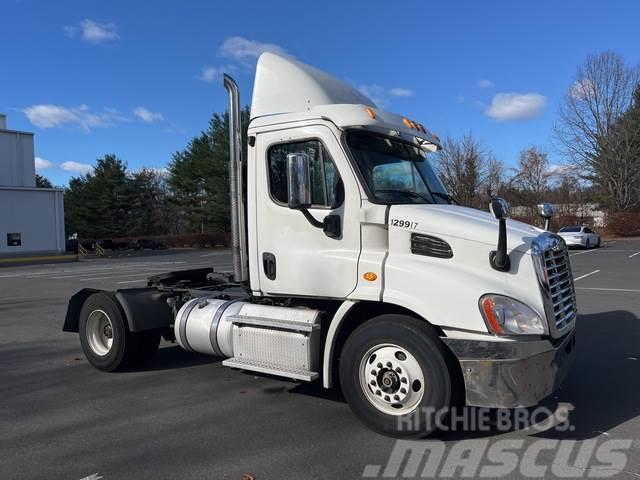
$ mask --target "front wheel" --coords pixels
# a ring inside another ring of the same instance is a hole
[[[84,353],[89,362],[97,369],[105,371],[119,370],[149,361],[155,354],[159,345],[161,333],[160,329],[131,333],[128,328],[125,317],[118,302],[113,295],[103,292],[91,295],[84,303],[80,313],[79,326],[80,342]]]
[[[440,415],[451,405],[453,397],[454,375],[448,365],[446,348],[426,322],[409,316],[389,314],[377,317],[358,327],[348,338],[341,353],[339,370],[341,386],[346,399],[356,416],[373,430],[386,435],[405,438],[409,437],[418,438],[428,435],[437,428],[435,418],[444,418]]]

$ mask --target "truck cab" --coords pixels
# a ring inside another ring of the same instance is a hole
[[[152,355],[162,334],[188,350],[221,356],[226,366],[282,376],[301,381],[320,381],[327,389],[339,384],[354,413],[375,431],[400,437],[425,435],[434,430],[424,414],[409,430],[398,428],[402,420],[421,411],[436,412],[459,404],[507,408],[532,406],[555,390],[566,374],[575,342],[576,302],[567,248],[561,238],[533,226],[510,220],[508,205],[501,199],[492,200],[491,213],[457,205],[436,175],[430,159],[441,147],[438,137],[417,121],[382,109],[352,87],[316,68],[267,52],[258,61],[248,131],[244,139],[239,124],[239,90],[231,77],[224,76],[230,98],[230,179],[233,273],[230,279],[209,269],[153,277],[146,288],[111,292],[81,291],[71,299],[64,330],[79,332],[85,355],[98,369],[115,370]],[[91,348],[93,339],[104,348]]]

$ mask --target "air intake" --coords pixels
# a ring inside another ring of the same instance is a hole
[[[453,257],[453,252],[450,245],[445,241],[439,238],[433,236],[418,234],[411,234],[411,252],[414,254],[448,259]]]

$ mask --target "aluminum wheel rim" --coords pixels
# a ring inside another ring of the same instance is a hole
[[[417,408],[424,395],[425,387],[424,374],[416,358],[408,350],[393,344],[380,344],[369,349],[362,358],[359,368],[359,376],[361,387],[368,401],[377,409],[386,414],[399,416],[409,414]]]
[[[102,310],[94,310],[89,314],[86,325],[86,335],[89,346],[94,353],[99,356],[104,356],[108,354],[111,349],[113,342],[113,325],[108,315]]]

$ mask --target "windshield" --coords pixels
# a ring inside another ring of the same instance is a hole
[[[581,227],[565,227],[560,229],[560,232],[576,232],[576,233],[581,231]]]
[[[443,185],[438,178],[426,158],[426,152],[416,146],[401,140],[369,132],[350,132],[347,136],[347,143],[365,183],[371,200],[377,203],[391,204],[408,203],[452,203],[453,199],[448,195]]]

